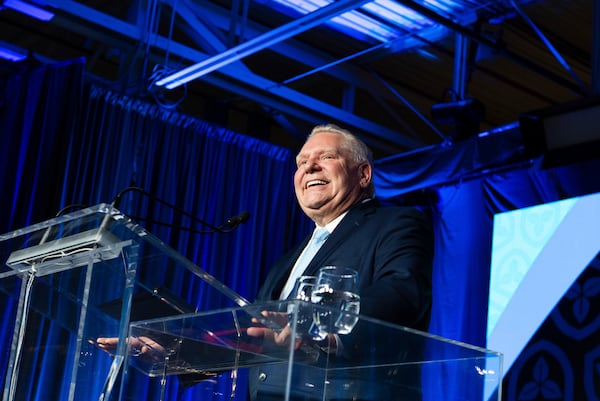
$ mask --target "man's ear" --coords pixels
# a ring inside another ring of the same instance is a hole
[[[360,175],[360,184],[362,188],[366,188],[370,183],[372,179],[372,170],[371,165],[367,162],[364,163],[360,165],[358,170]]]

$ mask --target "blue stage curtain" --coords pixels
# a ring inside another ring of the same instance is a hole
[[[0,177],[1,200],[5,218],[0,221],[0,229],[3,233],[51,218],[65,205],[110,203],[121,189],[134,185],[204,220],[217,225],[244,210],[249,211],[250,219],[232,234],[204,236],[157,225],[147,227],[151,232],[244,297],[252,299],[272,263],[287,249],[306,235],[312,226],[298,207],[293,191],[294,155],[288,150],[198,120],[144,101],[108,91],[83,81],[84,60],[77,60],[59,65],[7,65],[1,82],[0,137],[0,160],[4,173]],[[61,400],[69,389],[61,380],[62,369],[54,363],[51,351],[40,350],[39,362],[29,377],[27,400]],[[173,213],[147,200],[141,202],[139,193],[125,194],[119,207],[125,213],[172,223]],[[0,294],[3,321],[0,343],[3,351],[0,355],[1,375],[5,377],[14,320],[14,294]],[[216,306],[199,292],[193,282],[181,280],[177,284],[182,297],[205,311]],[[42,328],[45,337],[56,335],[58,328],[48,325]],[[192,391],[184,397],[194,397]]]
[[[0,188],[2,192],[1,203],[4,217],[0,220],[0,229],[4,232],[38,222],[53,216],[57,211],[57,197],[61,190],[60,178],[57,182],[57,175],[62,175],[65,169],[65,150],[69,146],[66,138],[76,127],[81,110],[80,105],[84,65],[82,60],[49,65],[38,65],[27,62],[19,63],[11,63],[7,62],[0,64],[0,129],[2,146],[0,146]]]
[[[63,135],[71,132],[77,124],[77,119],[72,117],[79,115],[80,96],[83,85],[83,60],[76,61],[50,65],[38,65],[30,62],[1,64],[2,75],[0,80],[0,164],[2,173],[0,177],[0,207],[3,211],[0,227],[2,233],[53,217],[56,212],[65,165],[62,151],[68,143]],[[3,318],[0,339],[1,354],[0,375],[5,378],[15,317],[16,303],[15,294],[8,284],[0,293],[0,306]],[[32,371],[28,383],[34,383],[39,376],[38,371]],[[46,327],[41,327],[41,333],[46,333]]]

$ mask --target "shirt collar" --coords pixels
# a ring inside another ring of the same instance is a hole
[[[348,213],[349,209],[348,209],[329,223],[325,225],[325,227],[330,234],[331,234],[341,221]],[[361,201],[360,203],[365,203],[373,199],[369,197]],[[316,228],[320,226],[315,226]]]
[[[334,230],[339,224],[343,218],[347,215],[348,211],[346,211],[326,225],[325,226],[325,227],[328,231],[331,234]]]

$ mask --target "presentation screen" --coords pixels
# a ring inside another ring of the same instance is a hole
[[[487,347],[504,354],[503,371],[506,373],[537,330],[570,287],[600,251],[600,193],[554,202],[498,214],[494,218],[487,331]]]

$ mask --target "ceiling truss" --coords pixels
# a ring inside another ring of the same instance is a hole
[[[71,0],[45,0],[56,15],[52,23],[122,50],[121,75],[125,72],[132,59],[139,57],[146,59],[148,69],[161,65],[164,70],[152,76],[148,90],[165,91],[157,82],[178,71],[203,69],[196,79],[253,102],[270,111],[282,126],[294,127],[290,119],[304,121],[312,124],[324,121],[340,121],[361,135],[370,146],[377,148],[388,148],[391,153],[421,148],[436,142],[447,143],[451,138],[420,108],[412,104],[397,84],[389,81],[366,64],[350,62],[363,57],[383,58],[398,50],[393,43],[376,44],[341,57],[298,40],[298,36],[339,14],[361,6],[368,0],[340,0],[303,17],[275,27],[268,27],[248,17],[248,0],[236,1],[228,8],[210,1],[176,0],[135,1],[128,4],[128,14],[135,17],[118,17],[96,7]],[[546,52],[560,62],[565,71],[547,67],[548,63],[530,59],[508,48],[502,41],[490,37],[473,25],[465,26],[446,16],[438,14],[414,0],[398,0],[402,4],[411,8],[447,29],[454,35],[452,83],[453,101],[463,99],[467,96],[472,55],[469,50],[473,45],[482,47],[549,80],[575,96],[586,96],[599,93],[599,18],[594,19],[592,50],[591,85],[586,84],[552,44],[513,0],[513,7],[537,34],[537,39],[544,43]],[[244,60],[266,49],[303,66],[305,70],[282,81],[254,72]],[[343,84],[343,94],[335,101],[316,97],[290,84],[316,74],[323,74]],[[367,94],[394,124],[389,124],[357,114],[356,90]],[[400,104],[431,133],[425,140],[421,132],[392,104]],[[185,22],[176,28],[185,34],[185,39],[173,36],[174,20]],[[411,39],[417,42],[426,40],[410,33]],[[595,4],[595,15],[600,16],[599,6]],[[437,43],[428,43],[435,49]]]

